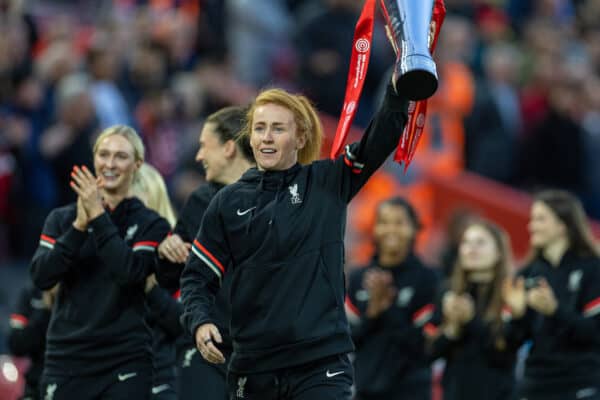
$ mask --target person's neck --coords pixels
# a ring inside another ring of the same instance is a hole
[[[384,268],[389,268],[394,267],[400,264],[405,261],[409,254],[408,248],[407,250],[402,250],[394,252],[380,252],[378,255],[378,265]]]
[[[232,161],[229,167],[225,172],[224,170],[223,176],[217,181],[222,184],[227,185],[235,182],[250,168],[255,165],[244,159],[236,159]]]
[[[119,191],[115,192],[111,192],[103,191],[102,194],[104,206],[108,206],[110,210],[114,210],[120,203],[122,201],[128,196],[128,192],[123,192]]]
[[[494,272],[491,268],[490,270],[475,271],[468,273],[467,278],[469,282],[478,285],[486,285],[492,281],[494,277]]]
[[[564,255],[567,251],[570,245],[569,239],[565,237],[557,239],[553,242],[546,246],[542,251],[543,255],[554,267],[558,266]]]

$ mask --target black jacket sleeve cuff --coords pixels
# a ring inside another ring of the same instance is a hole
[[[80,231],[72,226],[62,235],[62,236],[59,240],[62,245],[67,248],[70,253],[75,253],[81,246],[85,240],[87,236],[87,231]]]
[[[116,228],[112,222],[108,214],[105,212],[94,219],[90,223],[91,228],[92,226],[93,231],[97,238],[101,238],[117,232]]]

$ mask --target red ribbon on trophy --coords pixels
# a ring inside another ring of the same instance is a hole
[[[343,108],[330,153],[332,159],[338,157],[341,153],[356,112],[367,71],[370,58],[376,0],[366,0],[355,28],[350,66]],[[423,54],[411,54],[405,55],[397,54],[396,72],[405,73],[397,82],[403,89],[413,92],[414,98],[421,99],[429,97],[437,87],[437,78],[433,61],[422,60]],[[404,44],[415,42],[419,42],[419,34],[414,33],[414,28],[407,17],[406,9],[411,0],[380,0],[382,8],[389,30],[396,41],[394,47],[401,50],[405,48]],[[400,163],[405,162],[405,169],[412,159],[417,144],[422,134],[427,106],[426,100],[410,101],[409,108],[409,119],[400,140],[394,160]],[[435,0],[431,13],[431,19],[434,29],[429,45],[429,52],[434,50],[446,12],[443,0]],[[433,69],[427,74],[421,74],[420,68],[424,70]],[[429,87],[422,89],[418,86],[424,85]],[[425,14],[420,13],[420,17]]]
[[[355,28],[352,51],[345,96],[342,112],[337,128],[335,136],[329,156],[333,159],[340,155],[348,134],[351,125],[354,119],[359,100],[361,95],[370,59],[376,0],[366,0],[360,16]]]
[[[428,99],[424,100],[414,101],[409,102],[408,116],[408,120],[398,146],[394,155],[394,160],[399,163],[404,163],[405,172],[412,160],[418,144],[422,135],[426,119]],[[446,9],[443,0],[436,0],[434,6],[432,16],[433,29],[431,42],[429,47],[432,55],[434,53],[438,40],[440,30],[446,15]]]

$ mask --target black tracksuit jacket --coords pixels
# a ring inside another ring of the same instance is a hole
[[[197,188],[189,197],[179,214],[173,233],[179,235],[184,242],[192,243],[199,228],[204,214],[211,200],[214,196],[224,185],[207,182]],[[181,275],[185,264],[172,263],[165,259],[160,259],[158,264],[157,273],[157,278],[160,286],[171,289],[175,289],[179,288]]]
[[[175,367],[176,359],[176,354],[175,341],[183,335],[183,330],[179,320],[182,310],[182,305],[178,302],[176,294],[171,295],[167,290],[156,285],[146,294],[146,303],[148,307],[147,323],[152,330],[153,370],[154,371],[153,382],[153,387],[168,384],[175,388],[176,382],[176,371]]]
[[[47,218],[41,235],[40,244],[33,257],[30,270],[33,281],[38,288],[44,290],[60,284],[48,330],[44,375],[91,375],[105,373],[124,363],[139,360],[151,363],[151,339],[150,332],[144,320],[146,313],[144,286],[146,277],[155,270],[155,251],[158,244],[169,232],[169,223],[153,211],[148,209],[136,197],[122,200],[114,210],[108,211],[91,221],[86,232],[81,232],[71,226],[76,216],[76,203],[53,210]]]
[[[490,322],[482,318],[489,300],[489,295],[480,294],[476,286],[472,286],[468,292],[475,301],[476,308],[474,318],[462,328],[460,337],[455,339],[448,338],[441,332],[429,346],[429,355],[432,361],[441,357],[446,361],[442,383],[444,400],[508,400],[512,399],[515,383],[514,371],[516,362],[516,355],[519,345],[514,337],[508,336],[505,330],[506,325],[498,328],[501,335],[495,333]],[[436,307],[436,312],[433,319],[435,324],[441,323],[442,319],[441,312],[441,295]],[[502,313],[504,325],[510,320],[510,313],[506,308]],[[501,336],[502,345],[498,342]]]
[[[404,395],[411,393],[418,397],[416,392],[431,392],[431,373],[425,352],[425,341],[423,330],[433,316],[435,295],[437,291],[438,279],[435,271],[425,266],[414,254],[410,254],[401,264],[390,268],[380,268],[375,258],[367,267],[356,270],[350,277],[346,304],[346,310],[356,348],[355,370],[357,393],[374,396],[397,394],[400,387],[405,388]],[[364,273],[372,269],[379,269],[391,272],[393,276],[393,284],[397,290],[397,296],[391,307],[375,318],[367,318],[365,314],[369,300],[369,294],[363,286]]]
[[[8,335],[8,347],[11,354],[20,357],[28,357],[31,363],[25,375],[25,385],[23,397],[34,399],[38,399],[40,395],[39,383],[43,369],[44,363],[44,352],[46,341],[46,333],[50,317],[50,311],[45,305],[42,299],[42,292],[36,288],[30,287],[26,287],[20,292],[18,302],[14,310],[11,314],[9,323],[10,329]]]
[[[195,190],[189,197],[181,211],[173,233],[179,235],[184,242],[192,243],[198,231],[204,214],[211,200],[224,185],[212,182],[207,182]],[[229,322],[231,310],[229,304],[228,293],[230,282],[229,277],[224,279],[222,287],[217,294],[212,312],[212,320],[218,328],[223,338],[223,343],[218,346],[230,354],[232,345],[229,335]],[[157,277],[160,285],[171,290],[179,289],[181,276],[185,264],[172,263],[165,259],[159,259]],[[187,332],[178,345],[178,351],[192,347],[196,348],[194,341]],[[183,313],[181,308],[179,316]]]
[[[511,328],[512,334],[517,335],[521,341],[532,340],[532,346],[526,362],[524,377],[520,386],[520,393],[547,393],[558,394],[566,390],[571,390],[587,386],[600,387],[600,259],[593,257],[581,257],[571,252],[567,252],[556,268],[542,257],[539,257],[523,269],[521,274],[526,280],[526,285],[534,285],[536,280],[541,277],[545,278],[551,286],[558,301],[558,309],[552,317],[546,317],[529,309],[523,318],[513,321]]]
[[[209,311],[224,275],[231,275],[231,333],[234,351],[229,366],[230,370],[239,373],[270,371],[311,362],[328,356],[353,351],[353,346],[344,309],[345,286],[344,273],[344,235],[348,203],[396,147],[406,121],[407,101],[394,94],[390,87],[380,110],[359,143],[347,146],[345,154],[334,160],[320,160],[305,166],[296,165],[285,171],[260,171],[254,168],[246,172],[239,181],[224,188],[215,196],[205,214],[182,277],[183,320],[189,332],[193,334],[198,326],[211,321]]]

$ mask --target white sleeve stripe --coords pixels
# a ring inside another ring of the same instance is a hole
[[[214,267],[210,261],[200,252],[193,246],[192,247],[192,252],[199,258],[217,275],[219,279],[220,282],[222,278],[222,276],[221,271]]]
[[[39,245],[45,247],[49,249],[53,249],[54,247],[54,245],[49,243],[45,241],[40,240],[39,243]]]
[[[134,253],[135,252],[140,251],[148,251],[153,252],[157,249],[156,248],[151,246],[146,246],[140,245],[133,248]]]

